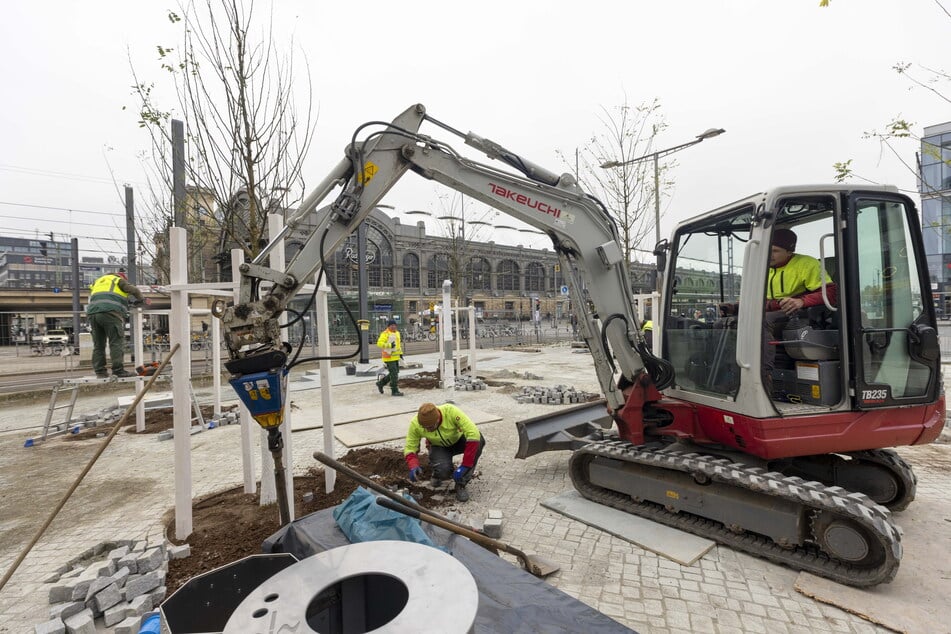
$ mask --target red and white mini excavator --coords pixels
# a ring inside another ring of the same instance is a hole
[[[422,105],[413,105],[390,123],[371,122],[359,127],[343,158],[287,221],[287,228],[252,262],[241,265],[240,301],[215,308],[224,326],[232,383],[263,427],[274,430],[281,424],[286,373],[298,358],[283,340],[278,320],[296,294],[407,171],[432,179],[532,225],[549,236],[558,255],[581,332],[591,352],[605,403],[519,423],[520,459],[546,450],[571,450],[569,468],[574,485],[586,498],[713,539],[739,550],[850,585],[870,586],[892,580],[901,559],[900,532],[891,515],[914,500],[916,480],[910,467],[891,447],[928,443],[940,434],[945,417],[935,316],[917,212],[912,201],[892,188],[827,185],[779,188],[756,194],[680,224],[671,239],[657,244],[661,292],[660,305],[653,307],[653,349],[646,345],[631,294],[630,273],[613,219],[600,201],[580,188],[573,175],[551,173],[485,137],[461,132],[429,116]],[[781,228],[798,235],[797,252],[821,261],[821,302],[790,316],[779,336],[763,327],[772,235]],[[419,129],[429,122],[519,173],[473,161]],[[282,272],[264,265],[274,243],[305,226],[309,238]],[[688,318],[707,305],[730,307],[719,319]],[[321,208],[321,201],[339,187],[335,200]]]

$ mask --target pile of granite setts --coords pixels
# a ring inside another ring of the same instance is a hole
[[[169,545],[163,540],[155,547],[144,540],[117,540],[101,543],[85,551],[64,565],[46,580],[49,587],[50,619],[35,626],[35,634],[95,634],[104,630],[97,628],[97,623],[115,634],[137,634],[144,617],[157,608],[166,595],[165,579],[168,559],[187,557],[190,552],[188,545],[178,546]]]

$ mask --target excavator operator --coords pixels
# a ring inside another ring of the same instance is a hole
[[[791,229],[778,228],[773,231],[767,282],[765,315],[763,321],[763,374],[767,389],[771,394],[772,372],[774,368],[776,351],[774,341],[782,338],[781,333],[790,318],[801,309],[822,304],[821,279],[821,264],[816,258],[795,252],[798,237]],[[835,303],[835,286],[829,283],[827,290],[830,302]]]

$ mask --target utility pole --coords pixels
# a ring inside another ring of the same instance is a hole
[[[137,277],[137,265],[135,253],[135,230],[134,213],[133,190],[130,186],[125,186],[125,201],[127,244],[127,271],[128,281],[135,286],[138,282]]]
[[[53,287],[61,287],[61,274],[59,266],[59,248],[55,241],[54,232],[49,232],[50,239],[51,255],[47,256],[52,258],[53,262]]]
[[[71,238],[71,263],[73,284],[72,285],[73,334],[73,346],[78,349],[80,342],[80,312],[81,308],[80,299],[80,291],[81,281],[79,275],[79,269],[78,262],[79,258],[78,247],[78,238]]]
[[[173,221],[174,226],[184,227],[185,179],[184,136],[183,122],[174,118],[171,122],[172,134],[173,205],[174,214]]]
[[[369,294],[368,290],[367,251],[366,239],[367,241],[366,223],[360,223],[357,228],[357,252],[358,274],[358,295],[359,309],[358,313],[361,324],[368,319],[368,305]],[[369,364],[369,331],[361,328],[358,333],[361,340],[359,364]]]

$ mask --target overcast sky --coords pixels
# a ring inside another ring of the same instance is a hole
[[[819,9],[818,0],[516,1],[485,0],[475,3],[417,0],[412,3],[368,0],[359,3],[282,0],[277,5],[275,37],[295,40],[298,70],[306,57],[319,114],[316,139],[304,172],[308,185],[315,185],[337,161],[355,128],[367,120],[390,120],[413,103],[423,103],[430,114],[460,130],[487,136],[552,171],[565,171],[556,151],[571,154],[600,129],[600,108],[659,99],[669,126],[656,147],[677,145],[714,126],[728,133],[677,154],[676,186],[664,208],[663,235],[678,221],[775,185],[832,182],[835,162],[851,158],[856,174],[913,191],[916,182],[899,161],[862,135],[899,116],[916,123],[915,130],[951,120],[948,103],[912,85],[892,70],[897,61],[915,62],[948,70],[951,20],[934,0],[833,0],[831,8]],[[124,218],[121,183],[145,188],[137,154],[149,145],[138,125],[130,90],[129,54],[142,76],[163,86],[154,47],[177,44],[176,30],[165,17],[172,4],[149,0],[9,1],[0,24],[0,56],[4,86],[0,102],[0,222],[5,234],[23,237],[54,232],[58,240],[77,236],[84,253],[124,254]],[[410,175],[383,202],[402,210],[439,210],[440,187]],[[528,243],[525,236],[502,230],[495,240]],[[917,144],[907,143],[902,157],[912,165]],[[461,142],[433,129],[434,135],[463,150]]]

